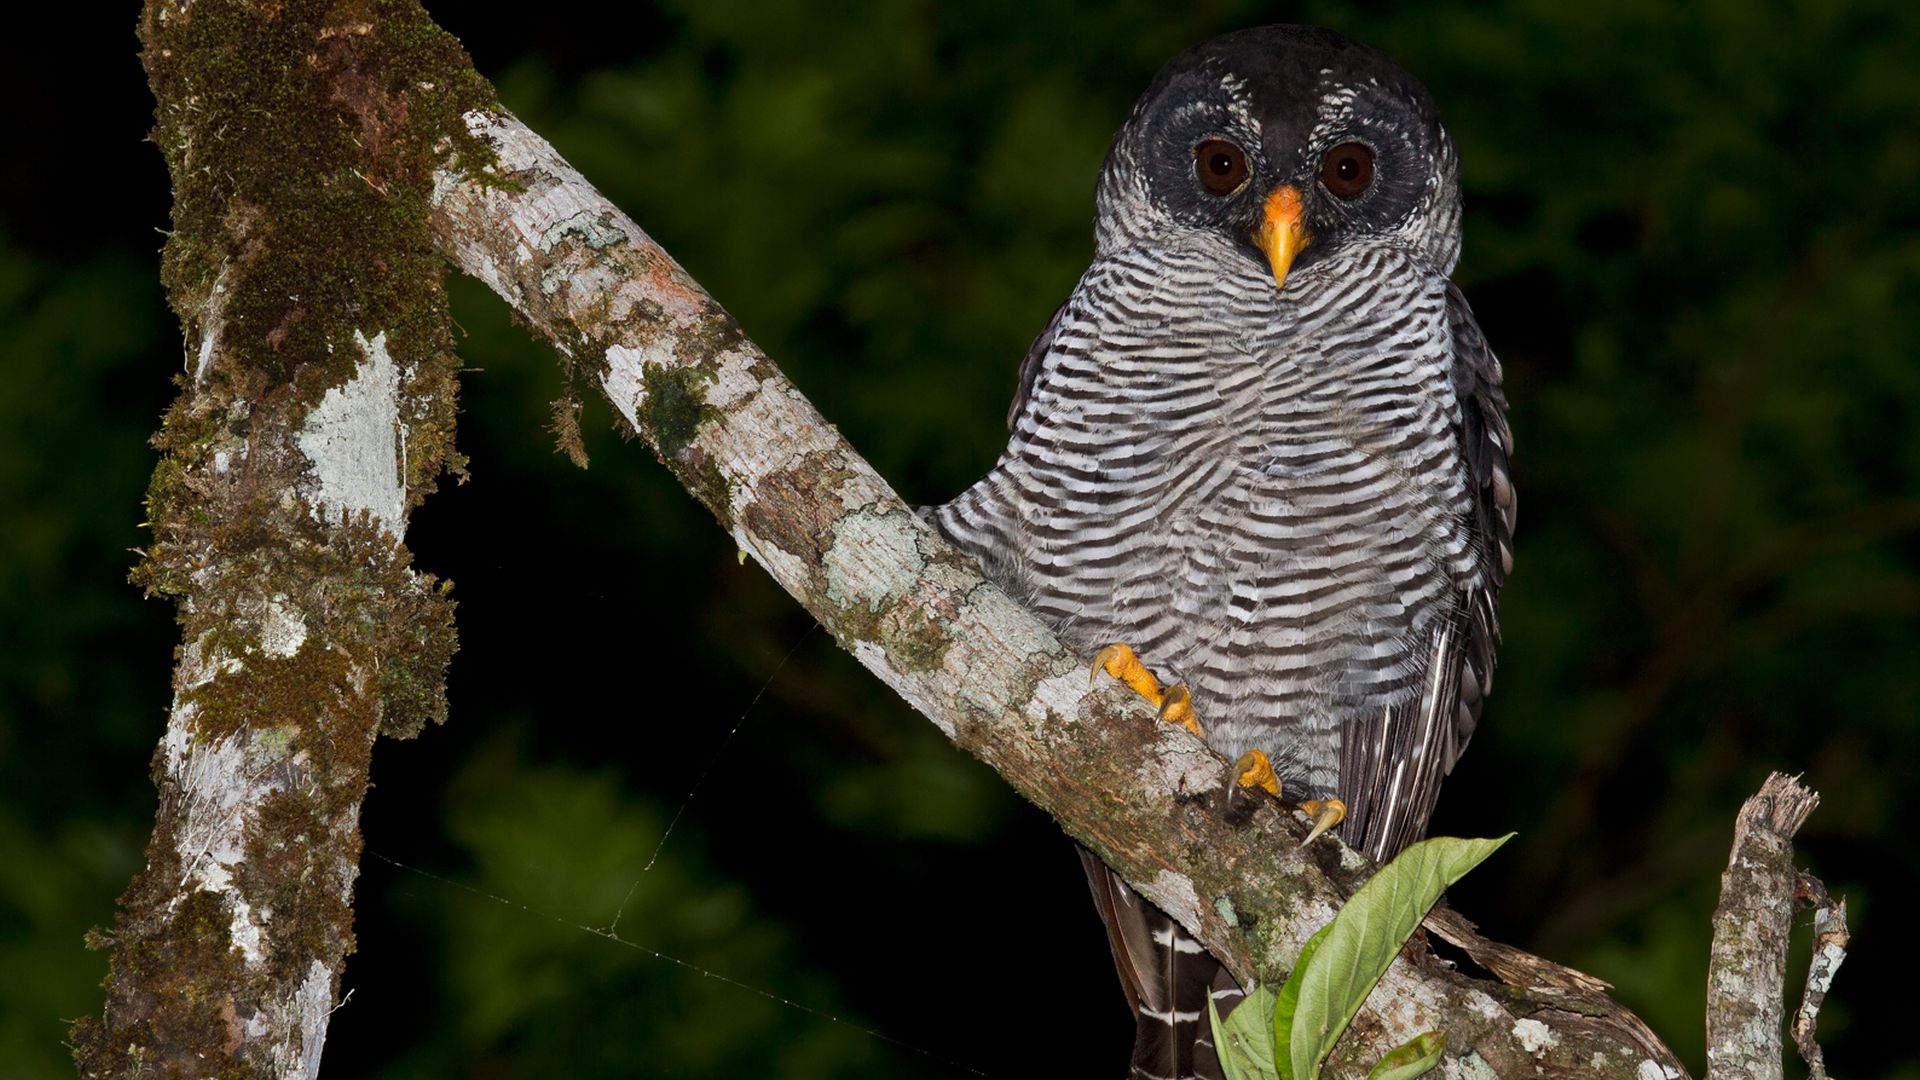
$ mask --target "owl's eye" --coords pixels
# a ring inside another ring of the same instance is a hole
[[[1233,143],[1220,139],[1208,139],[1199,143],[1194,150],[1196,171],[1203,185],[1215,195],[1227,195],[1239,190],[1245,183],[1249,170],[1244,152]]]
[[[1364,193],[1371,185],[1374,172],[1374,154],[1370,148],[1359,142],[1348,142],[1336,146],[1327,153],[1321,166],[1321,181],[1330,193],[1341,199],[1353,199]]]

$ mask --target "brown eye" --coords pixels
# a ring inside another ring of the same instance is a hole
[[[1230,194],[1244,185],[1249,171],[1244,153],[1238,146],[1221,139],[1208,139],[1195,146],[1196,171],[1203,185],[1211,192],[1218,195]]]
[[[1347,142],[1332,148],[1324,158],[1321,170],[1321,181],[1331,194],[1342,199],[1352,199],[1364,193],[1370,186],[1373,178],[1374,155],[1370,148],[1360,142]]]

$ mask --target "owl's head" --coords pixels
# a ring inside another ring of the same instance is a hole
[[[1443,275],[1452,272],[1461,242],[1456,154],[1425,88],[1386,56],[1325,29],[1282,25],[1237,31],[1188,49],[1165,64],[1114,139],[1098,187],[1097,236],[1102,251],[1171,230],[1218,230],[1247,258],[1267,264],[1277,280],[1354,245],[1389,245],[1408,251]]]

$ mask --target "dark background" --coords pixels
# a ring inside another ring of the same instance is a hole
[[[1737,804],[1774,767],[1800,772],[1826,796],[1798,851],[1850,905],[1857,943],[1823,1019],[1830,1062],[1847,1077],[1916,1077],[1908,994],[1892,990],[1913,959],[1906,913],[1920,881],[1913,839],[1920,597],[1920,370],[1911,351],[1920,283],[1920,21],[1912,4],[1333,4],[893,3],[846,11],[819,4],[682,0],[616,17],[560,4],[429,4],[516,110],[679,257],[911,502],[949,498],[990,465],[1021,351],[1089,259],[1092,182],[1110,133],[1160,61],[1212,33],[1267,21],[1319,21],[1386,49],[1428,83],[1462,149],[1468,217],[1461,281],[1507,371],[1522,511],[1497,688],[1481,731],[1442,799],[1435,832],[1521,835],[1453,894],[1489,932],[1605,977],[1698,1067],[1707,921]],[[376,753],[355,954],[326,1051],[327,1076],[1113,1076],[1124,1059],[1129,1025],[1069,843],[840,652],[593,403],[586,413],[591,470],[570,467],[544,428],[560,376],[489,294],[459,284],[469,481],[429,500],[409,537],[422,568],[455,580],[463,647],[450,672],[452,722]],[[183,352],[155,278],[168,197],[128,10],[68,3],[62,28],[7,39],[8,147],[0,184],[0,903],[0,1075],[65,1076],[65,1022],[99,1009],[104,958],[80,946],[139,864],[154,804],[147,768],[169,697],[172,612],[126,585],[156,423]],[[617,942],[600,936],[630,891]]]

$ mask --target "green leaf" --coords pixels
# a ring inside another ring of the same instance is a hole
[[[1313,958],[1332,927],[1330,923],[1308,939],[1293,970],[1277,995],[1272,1016],[1272,1042],[1275,1049],[1275,1061],[1280,1080],[1302,1080],[1302,1074],[1295,1072],[1291,1045],[1302,980]]]
[[[1439,1063],[1445,1046],[1445,1033],[1438,1031],[1429,1031],[1392,1050],[1368,1073],[1367,1080],[1412,1080],[1426,1073]]]
[[[1413,844],[1358,889],[1328,927],[1316,934],[1280,992],[1275,1015],[1275,1043],[1282,1080],[1315,1080],[1328,1053],[1397,952],[1447,886],[1460,878],[1514,835],[1492,840],[1434,838]]]
[[[1222,1021],[1211,997],[1208,1002],[1214,1045],[1227,1080],[1277,1080],[1270,1019],[1275,1005],[1275,994],[1266,988],[1257,986],[1250,990],[1226,1020]]]

